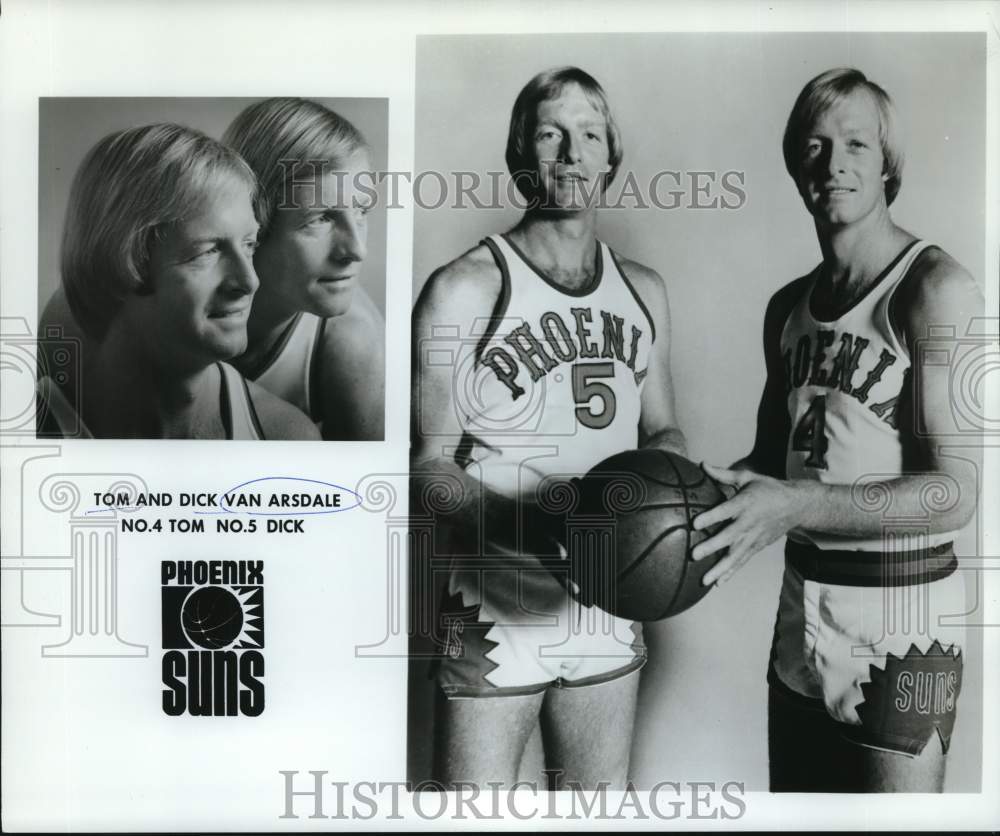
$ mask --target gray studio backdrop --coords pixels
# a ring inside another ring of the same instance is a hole
[[[39,313],[60,282],[59,251],[67,201],[72,180],[86,152],[100,139],[113,131],[158,122],[172,122],[195,128],[218,140],[236,115],[259,98],[41,98],[39,106]],[[382,172],[387,165],[388,100],[379,98],[318,98],[314,100],[345,117],[361,130],[371,147],[373,168]],[[361,283],[384,316],[385,298],[386,219],[384,210],[375,209],[369,216],[368,254],[361,276]]]
[[[765,305],[774,290],[811,269],[821,258],[812,224],[783,165],[781,139],[787,115],[801,87],[817,73],[836,66],[856,66],[888,91],[897,104],[906,159],[902,188],[892,210],[897,223],[940,245],[984,281],[986,38],[976,34],[734,34],[431,36],[418,38],[416,90],[416,166],[419,171],[502,171],[511,106],[520,88],[539,70],[565,64],[580,65],[604,85],[623,136],[625,155],[618,181],[630,170],[645,185],[661,170],[681,172],[684,194],[677,209],[602,209],[598,232],[614,249],[659,271],[667,282],[673,318],[673,370],[680,421],[692,458],[726,465],[750,449],[764,372],[760,331]],[[650,655],[642,681],[631,773],[640,788],[665,780],[744,781],[747,791],[767,789],[765,676],[782,566],[780,545],[757,555],[741,572],[687,614],[646,627]],[[474,245],[485,235],[510,228],[520,215],[516,209],[455,208],[450,201],[440,209],[416,209],[414,236],[414,298],[432,271]],[[982,637],[972,630],[946,785],[949,791],[979,791],[982,714]],[[433,730],[432,687],[424,663],[412,662],[409,730],[410,778],[428,777]],[[740,202],[719,187],[725,171],[742,172],[746,200],[739,209],[693,208],[714,201]],[[716,172],[710,191],[694,196],[690,174]],[[977,519],[958,553],[975,555]],[[525,772],[537,769],[537,741],[529,749]],[[667,203],[672,180],[662,180],[662,202]],[[436,202],[437,190],[428,186],[426,200]]]

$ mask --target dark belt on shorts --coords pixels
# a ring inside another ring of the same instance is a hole
[[[785,552],[787,563],[801,574],[804,579],[838,585],[885,587],[914,585],[935,581],[949,576],[956,570],[958,563],[951,542],[919,550],[892,552],[826,550],[787,539]]]

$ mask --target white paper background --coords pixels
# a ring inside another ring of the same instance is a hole
[[[406,769],[406,664],[404,658],[358,659],[354,646],[377,642],[386,632],[388,530],[382,514],[355,511],[310,522],[308,535],[295,537],[119,536],[119,635],[149,647],[148,657],[127,659],[46,659],[40,649],[67,636],[68,572],[26,572],[25,599],[38,611],[64,614],[61,627],[10,627],[3,629],[3,824],[6,829],[259,829],[501,826],[473,820],[280,820],[284,804],[281,770],[327,770],[329,780],[402,780]],[[718,3],[693,6],[630,3],[462,4],[193,3],[6,2],[0,23],[0,83],[3,133],[0,148],[0,271],[4,317],[36,323],[38,110],[39,96],[361,96],[389,98],[389,169],[413,171],[414,37],[417,33],[689,30],[988,31],[989,102],[999,102],[997,4]],[[3,450],[3,567],[19,555],[66,555],[69,549],[67,518],[39,503],[39,484],[53,473],[138,473],[154,491],[214,490],[260,476],[286,474],[355,486],[367,473],[405,473],[408,443],[412,212],[389,211],[386,279],[388,442],[362,445],[95,441],[52,445],[26,438],[2,441],[60,454],[21,470],[28,450]],[[267,709],[261,718],[168,718],[160,710],[159,560],[179,558],[261,558],[266,561]],[[994,788],[1000,784],[998,713],[998,638],[996,628],[985,633],[983,794],[939,797],[821,799],[753,794],[738,827],[987,827],[1000,821]],[[31,380],[3,369],[4,416],[12,403],[27,403]],[[996,153],[988,160],[986,230],[999,229]],[[987,246],[987,310],[997,311],[996,237]],[[501,825],[534,829],[581,824],[558,819],[507,819]],[[995,581],[991,582],[985,620],[1000,625]],[[3,601],[18,595],[17,572],[3,571]],[[996,107],[990,112],[988,149],[998,148]],[[994,514],[985,553],[998,554]],[[727,822],[681,820],[683,827],[721,827]],[[995,482],[983,495],[984,508],[997,508]],[[584,825],[605,830],[629,825],[613,819]],[[381,649],[386,654],[404,650],[399,636]],[[5,337],[18,324],[4,319]]]

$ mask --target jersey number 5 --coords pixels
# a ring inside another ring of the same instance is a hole
[[[572,388],[574,400],[577,405],[575,412],[577,418],[582,425],[592,429],[602,429],[608,426],[614,419],[616,411],[616,399],[614,390],[600,379],[614,378],[615,370],[613,362],[579,363],[572,367]],[[594,395],[600,399],[600,406],[595,412],[590,409]]]
[[[808,409],[799,421],[792,436],[792,450],[810,453],[805,462],[806,466],[819,469],[827,469],[826,455],[828,444],[825,430],[826,420],[825,411],[826,395],[820,395],[813,399]]]

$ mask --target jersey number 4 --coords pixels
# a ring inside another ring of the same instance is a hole
[[[614,378],[615,368],[613,362],[576,363],[572,368],[572,388],[574,400],[577,405],[575,411],[576,417],[581,424],[592,429],[603,429],[613,422],[616,412],[616,398],[614,390],[600,379]],[[596,411],[591,408],[595,396],[601,401]]]
[[[806,466],[819,469],[827,469],[826,453],[828,446],[828,441],[826,435],[826,396],[820,395],[813,399],[807,411],[803,414],[796,427],[792,436],[792,451],[810,453],[805,462]]]

